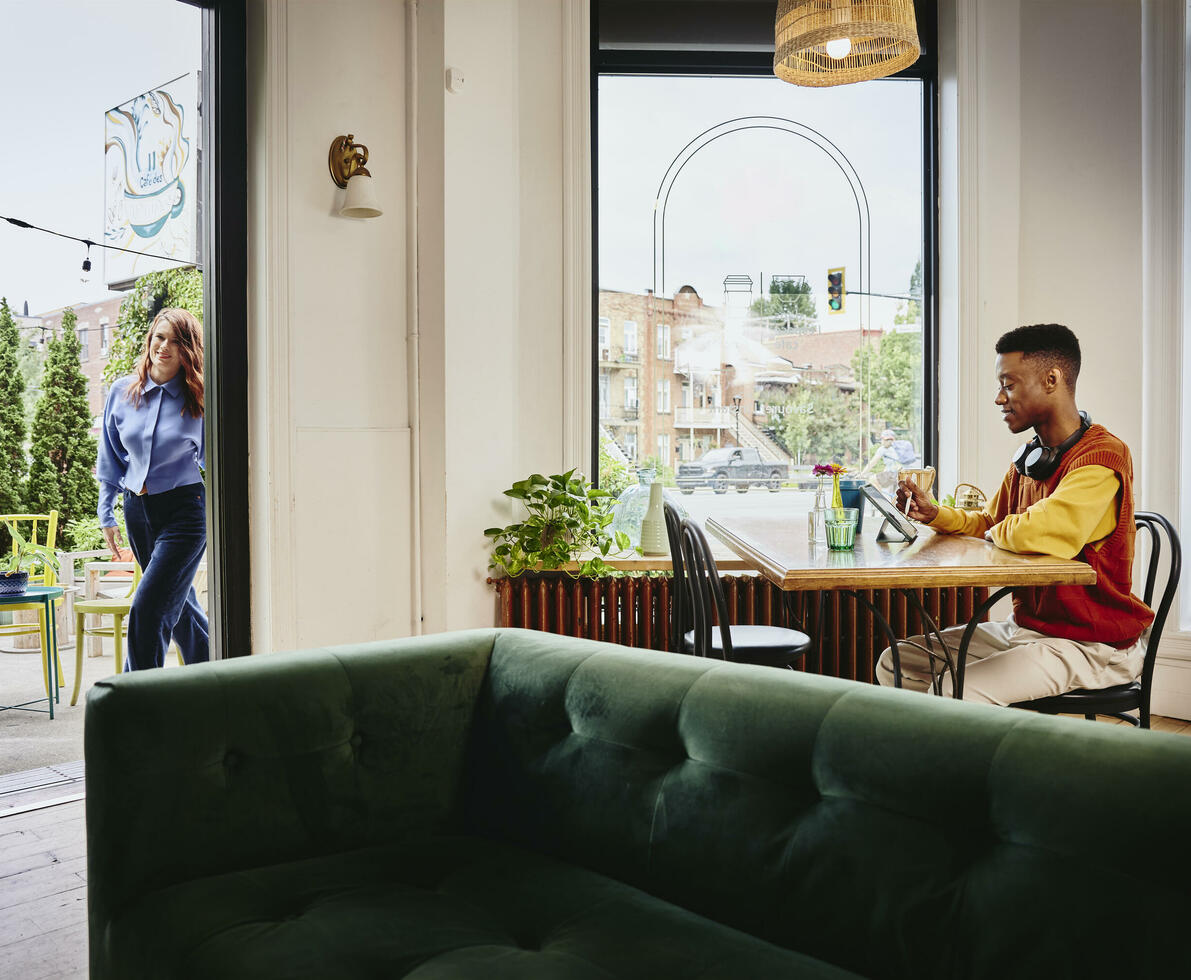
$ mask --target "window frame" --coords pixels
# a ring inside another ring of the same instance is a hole
[[[200,178],[205,206],[200,219],[204,301],[206,486],[207,490],[209,610],[212,660],[252,654],[250,588],[247,285],[247,152],[246,11],[242,0],[167,0],[185,3],[201,9],[202,50],[201,105],[213,109],[202,116],[203,163]]]
[[[922,54],[916,63],[891,77],[919,79],[922,83],[921,111],[922,125],[923,345],[923,434],[922,455],[925,464],[939,468],[939,247],[939,145],[938,0],[913,0]],[[599,81],[601,75],[676,75],[737,77],[744,76],[761,77],[773,75],[773,52],[635,48],[604,49],[600,48],[599,3],[593,0],[590,5],[590,160],[592,230],[591,235],[591,334],[593,346],[598,340],[600,278],[599,271]],[[598,395],[594,394],[599,368],[598,356],[591,359],[593,397],[590,413],[591,449],[590,470],[598,484],[599,472],[599,424]],[[698,18],[698,5],[688,5],[686,18]]]

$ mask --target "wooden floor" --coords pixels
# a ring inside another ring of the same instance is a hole
[[[44,788],[31,791],[27,802],[9,797],[7,808],[0,810],[0,977],[24,980],[55,980],[59,978],[83,978],[87,976],[86,893],[84,802],[79,800],[47,806],[42,804],[78,790],[74,785],[56,790]],[[1191,722],[1154,716],[1152,729],[1191,736]]]

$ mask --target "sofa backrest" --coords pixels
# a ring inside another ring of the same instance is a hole
[[[499,633],[472,730],[467,808],[475,829],[577,862],[773,942],[875,977],[983,977],[1143,975],[1191,975],[1191,955],[1180,931],[1191,912],[1191,739],[945,700],[805,674],[645,651],[512,629]]]
[[[105,921],[131,899],[177,882],[448,829],[455,824],[468,729],[494,637],[490,630],[254,657],[171,670],[145,671],[99,681],[89,693],[85,726],[89,897],[93,955]]]

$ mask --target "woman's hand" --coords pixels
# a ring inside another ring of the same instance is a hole
[[[905,514],[907,501],[912,501],[907,516],[922,523],[930,523],[938,514],[938,505],[934,503],[927,492],[919,488],[913,480],[899,480],[897,491],[897,508]]]
[[[119,526],[103,527],[102,532],[106,543],[113,556],[113,560],[121,561],[120,550],[123,546],[122,536]]]

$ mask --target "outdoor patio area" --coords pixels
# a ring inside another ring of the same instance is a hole
[[[77,705],[69,704],[75,678],[75,648],[72,638],[62,644],[63,685],[60,689],[61,702],[55,704],[55,716],[52,721],[45,711],[0,710],[0,775],[80,760],[83,756],[83,721],[86,693],[95,682],[114,673],[113,640],[103,639],[103,656],[83,658],[83,678]],[[38,650],[19,653],[0,652],[0,706],[45,698]],[[166,666],[177,667],[177,657],[171,657]],[[43,701],[35,707],[46,708]]]

